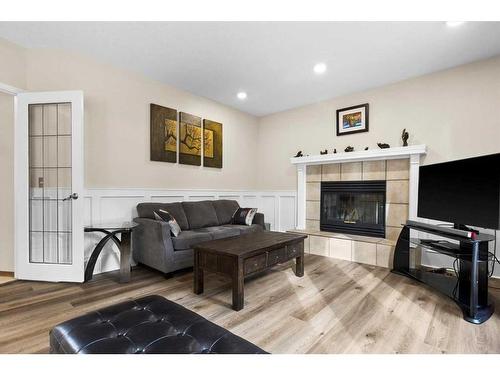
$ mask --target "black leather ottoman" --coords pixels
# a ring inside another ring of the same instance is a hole
[[[266,353],[262,349],[191,311],[160,296],[155,295],[117,304],[79,317],[60,324],[53,328],[50,333],[50,353],[119,353],[123,354],[136,353],[162,353],[180,354],[184,353],[257,354]]]

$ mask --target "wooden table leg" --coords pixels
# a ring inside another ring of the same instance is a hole
[[[194,265],[193,269],[194,279],[194,284],[193,289],[195,294],[202,294],[204,290],[204,274],[203,270],[200,266],[199,261],[199,253],[196,249],[194,252]]]
[[[237,311],[241,310],[244,306],[244,281],[243,266],[243,262],[239,261],[234,270],[232,280],[232,306],[233,310]]]
[[[130,281],[131,256],[131,231],[125,231],[121,233],[120,254],[120,283],[126,283]]]
[[[302,277],[304,274],[304,255],[297,257],[295,261],[296,263],[295,271],[295,275],[298,277]]]

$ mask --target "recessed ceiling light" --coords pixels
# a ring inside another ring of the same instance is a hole
[[[243,92],[238,92],[237,94],[237,98],[241,100],[245,100],[247,97],[247,93],[242,91]]]
[[[316,63],[318,64],[314,65],[313,70],[316,74],[321,74],[325,73],[327,68],[325,63]]]
[[[454,27],[459,26],[465,23],[464,21],[447,21],[446,24],[448,27]]]

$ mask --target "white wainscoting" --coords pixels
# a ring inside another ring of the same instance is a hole
[[[135,189],[93,189],[86,189],[84,198],[85,202],[85,216],[84,221],[86,225],[109,222],[131,221],[137,214],[136,207],[139,202],[168,202],[191,201],[223,199],[234,199],[243,207],[255,207],[265,215],[265,221],[271,225],[271,230],[280,231],[285,231],[296,227],[296,191],[246,191],[202,190],[175,190]],[[119,252],[115,245],[110,241],[103,251],[96,264],[94,274],[119,269]],[[90,254],[103,235],[96,233],[85,233],[85,260],[87,261]]]

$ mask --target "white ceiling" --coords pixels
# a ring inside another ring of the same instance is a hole
[[[58,22],[0,22],[0,36],[29,48],[60,48],[79,52],[146,75],[157,80],[236,108],[254,115],[261,116],[318,101],[402,80],[500,54],[500,22],[469,22],[457,27],[447,27],[444,22],[198,22],[85,22],[62,23]],[[312,69],[316,62],[325,62],[328,68],[324,75],[316,76]],[[237,100],[236,93],[241,90],[248,92],[248,98],[244,101]]]

